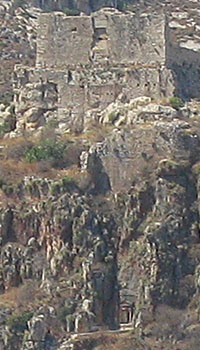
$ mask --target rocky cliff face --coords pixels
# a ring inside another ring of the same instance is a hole
[[[90,185],[83,190],[73,181],[67,178],[58,181],[36,176],[28,177],[16,186],[4,183],[1,192],[1,254],[2,348],[21,348],[42,349],[48,346],[53,349],[59,349],[58,341],[63,332],[71,332],[86,333],[106,328],[115,329],[128,317],[123,310],[124,301],[132,305],[131,321],[136,330],[145,331],[150,324],[153,328],[159,304],[181,310],[183,319],[188,306],[198,298],[199,285],[198,281],[199,219],[198,199],[199,153],[200,141],[199,130],[193,119],[181,120],[179,113],[175,111],[174,119],[170,121],[140,122],[135,131],[113,129],[103,142],[81,153],[82,171],[86,171],[91,175]],[[192,315],[194,309],[190,306]]]
[[[131,11],[119,12],[119,2],[84,2],[60,1],[32,2],[34,8],[24,4],[7,6],[2,1],[2,23],[16,21],[23,30],[13,36],[13,27],[0,32],[9,44],[2,49],[2,68],[9,59],[5,54],[14,41],[25,46],[14,46],[15,56],[18,49],[22,56],[16,56],[9,68],[12,73],[12,92],[8,81],[5,89],[13,94],[12,102],[1,99],[0,156],[0,349],[19,350],[114,349],[156,349],[160,347],[167,349],[199,349],[199,317],[200,267],[199,198],[200,104],[196,98],[200,96],[198,77],[199,52],[198,45],[198,20],[193,10],[198,10],[198,4],[194,2],[180,6],[179,2],[168,4],[175,11],[164,17],[162,9],[164,1],[127,3]],[[66,8],[81,11],[92,15],[68,16],[63,12]],[[32,65],[23,61],[32,52]],[[106,5],[112,7],[98,10]],[[177,98],[177,93],[186,100]]]

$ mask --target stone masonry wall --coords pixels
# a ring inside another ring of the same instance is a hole
[[[185,2],[176,1],[170,8],[166,8],[167,15],[165,16],[162,11],[155,12],[151,7],[146,9],[146,11],[127,12],[123,13],[113,8],[105,8],[93,13],[89,16],[67,17],[62,13],[44,14],[41,16],[38,34],[37,66],[49,66],[58,68],[72,63],[77,64],[87,64],[90,62],[95,65],[106,63],[112,65],[122,63],[127,65],[131,64],[154,65],[157,67],[164,64],[168,69],[172,70],[176,83],[176,90],[175,94],[185,99],[199,97],[200,93],[200,81],[199,77],[200,55],[200,23],[199,16],[200,6],[197,1]],[[103,7],[107,3],[103,1]],[[108,6],[114,6],[110,2]]]
[[[174,8],[168,16],[166,26],[166,64],[169,69],[172,69],[176,77],[177,83],[177,94],[184,98],[188,99],[198,97],[200,96],[200,81],[199,77],[200,55],[200,19],[199,21],[200,6],[198,2],[188,2],[181,6]]]
[[[15,80],[14,85],[16,108],[18,114],[17,129],[23,124],[23,128],[28,129],[34,129],[45,124],[51,112],[51,117],[55,119],[60,123],[68,128],[79,124],[79,129],[83,129],[85,113],[89,110],[93,110],[93,116],[97,115],[101,111],[114,101],[122,93],[129,99],[145,95],[156,98],[160,98],[172,94],[174,87],[173,78],[170,71],[163,67],[162,68],[138,66],[125,69],[117,66],[110,68],[102,67],[90,69],[79,67],[69,67],[65,70],[55,71],[50,69],[26,68],[19,66],[15,68]]]
[[[73,17],[67,16],[62,13],[46,13],[41,15],[39,23],[37,47],[37,66],[46,66],[59,68],[71,64],[86,64],[90,62],[102,62],[103,59],[110,63],[123,63],[128,64],[133,63],[162,65],[165,61],[165,23],[164,16],[151,16],[143,14],[139,17],[132,13],[125,14],[111,8],[101,10],[91,16],[75,16]]]
[[[89,63],[89,53],[93,38],[92,23],[91,18],[86,16],[82,17],[69,17],[61,13],[47,13],[40,15],[37,46],[37,58],[36,65],[46,67],[55,67],[59,68],[71,64],[76,64],[81,63],[85,64]]]
[[[173,95],[175,84],[171,71],[165,67],[165,16],[144,13],[139,16],[129,12],[122,13],[112,8],[105,8],[89,16],[68,16],[59,12],[41,14],[38,29],[36,68],[15,67],[14,82],[16,109],[18,115],[17,128],[22,126],[26,129],[33,129],[43,125],[49,117],[56,118],[63,128],[66,124],[66,128],[82,130],[91,117],[86,116],[87,111],[92,110],[92,118],[98,120],[99,113],[111,103],[122,93],[128,100],[141,96],[148,96],[157,99]],[[53,97],[54,105],[50,104]]]

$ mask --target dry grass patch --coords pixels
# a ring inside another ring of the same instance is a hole
[[[21,292],[21,288],[13,287],[12,287],[4,293],[5,294],[0,295],[0,308],[4,308],[7,307],[13,310],[16,310],[18,307],[18,301],[20,297]]]
[[[1,177],[6,179],[7,180],[12,181],[16,183],[16,179],[18,183],[22,178],[27,175],[32,175],[38,172],[38,168],[37,164],[30,164],[26,162],[22,161],[16,162],[16,161],[12,159],[9,159],[1,163]]]
[[[45,301],[47,302],[48,297],[39,287],[37,281],[29,280],[26,281],[26,282],[18,287],[12,287],[8,289],[5,293],[0,295],[0,308],[4,308],[7,307],[11,309],[12,311],[16,312],[32,310],[45,305]]]
[[[52,168],[49,162],[45,162],[33,163],[32,164],[22,160],[17,162],[16,161],[12,159],[8,159],[8,160],[1,162],[0,177],[1,179],[5,179],[6,183],[14,184],[18,184],[23,180],[25,176],[30,176],[47,177],[53,179],[57,178],[58,174],[58,170]]]
[[[19,160],[24,157],[26,150],[30,148],[31,147],[33,143],[32,139],[24,137],[15,137],[17,138],[8,139],[8,138],[0,140],[0,145],[2,148],[1,153],[1,157],[2,155],[3,159],[10,159],[8,158]]]

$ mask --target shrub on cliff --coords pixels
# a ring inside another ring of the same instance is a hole
[[[12,332],[18,332],[23,333],[27,328],[27,322],[32,318],[33,314],[33,312],[25,312],[20,315],[17,314],[13,314],[8,320],[7,324],[9,328]]]
[[[68,185],[71,185],[75,183],[74,179],[73,178],[69,176],[64,176],[66,177],[63,177],[61,181],[64,188],[68,187]]]
[[[117,3],[117,9],[121,11],[125,11],[127,7],[127,1],[123,0],[118,0]]]
[[[4,135],[10,131],[9,124],[8,122],[4,122],[1,126],[0,124],[0,138],[3,138]]]
[[[76,9],[74,9],[66,8],[63,12],[68,16],[79,16],[80,15],[80,11]]]
[[[75,311],[75,306],[74,304],[70,304],[66,306],[64,306],[59,308],[57,312],[57,317],[60,322],[64,324],[66,323],[66,317],[71,314]]]
[[[25,153],[25,159],[30,163],[38,162],[40,161],[49,160],[53,162],[53,166],[57,164],[64,159],[66,149],[66,145],[65,143],[49,139],[41,141],[38,145],[35,145],[31,148]]]
[[[184,102],[178,97],[174,97],[170,98],[170,103],[171,107],[177,110],[178,110],[182,107],[184,106]]]

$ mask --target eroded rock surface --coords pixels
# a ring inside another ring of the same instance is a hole
[[[198,3],[194,1],[184,2],[146,1],[128,2],[126,9],[116,1],[32,1],[31,5],[0,2],[1,25],[0,36],[10,44],[3,47],[0,55],[2,66],[12,58],[9,71],[13,71],[13,101],[0,100],[1,149],[0,211],[0,350],[65,350],[122,348],[157,349],[157,345],[166,349],[199,349],[200,237],[199,229],[200,139],[199,68]],[[46,139],[56,148],[56,141],[63,142],[65,155],[69,158],[62,163],[39,155]],[[27,150],[35,150],[34,159],[27,158]],[[69,10],[78,10],[77,16],[69,16]],[[14,49],[9,51],[14,42],[18,43]],[[170,98],[177,94],[184,99]],[[31,62],[23,62],[28,56]],[[134,334],[127,333],[134,329]]]

